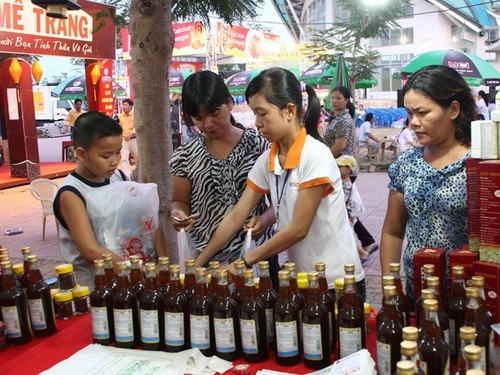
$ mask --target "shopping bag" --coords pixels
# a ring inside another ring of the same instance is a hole
[[[198,255],[194,242],[189,232],[185,232],[185,228],[181,228],[178,234],[177,240],[178,238],[179,261],[181,273],[185,273],[185,259],[196,259]]]

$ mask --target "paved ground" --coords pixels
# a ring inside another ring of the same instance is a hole
[[[14,262],[21,261],[21,248],[25,246],[31,246],[33,253],[38,255],[41,261],[41,270],[45,277],[54,277],[53,267],[62,262],[54,217],[47,217],[46,238],[42,242],[42,215],[41,204],[31,196],[28,185],[0,190],[0,245],[8,248]],[[381,230],[386,210],[388,192],[387,187],[389,180],[385,170],[388,162],[377,164],[381,172],[372,173],[364,172],[359,175],[356,183],[365,204],[366,210],[362,217],[362,221],[378,242],[380,238]],[[380,272],[379,254],[377,251],[364,266],[367,277],[367,302],[379,309],[382,297],[380,283]],[[39,139],[40,161],[60,161],[61,143],[63,138]],[[9,236],[3,234],[4,230],[13,227],[22,227],[24,232],[20,234]],[[386,132],[380,129],[381,134]]]

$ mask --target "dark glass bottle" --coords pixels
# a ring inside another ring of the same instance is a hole
[[[239,317],[238,306],[236,302],[231,296],[228,284],[228,270],[218,270],[217,281],[218,279],[218,285],[213,314],[215,338],[215,344],[216,355],[221,358],[230,361],[236,360],[241,357],[241,341]]]
[[[382,289],[386,286],[395,286],[395,280],[394,276],[383,276],[382,279]],[[384,303],[385,297],[383,293],[382,298],[381,307],[376,317],[376,321],[377,327],[380,323],[380,320],[383,318],[385,313],[384,308]],[[405,317],[402,314],[403,318]]]
[[[414,370],[413,374],[417,374],[418,375],[422,374],[423,375],[422,371],[418,368],[419,362],[418,347],[417,342],[413,341],[402,341],[400,345],[401,360],[406,360],[411,361],[414,365]]]
[[[189,315],[188,311],[189,307],[187,298],[183,291],[180,281],[180,266],[177,264],[173,264],[169,266],[170,272],[170,289],[169,293],[165,299],[165,319],[165,346],[167,352],[178,352],[189,348]]]
[[[293,300],[297,305],[301,311],[305,305],[305,297],[299,289],[298,287],[296,271],[295,263],[291,262],[288,262],[283,265],[285,270],[289,271],[289,281],[291,292],[292,292]]]
[[[402,336],[403,340],[410,341],[418,342],[419,337],[418,336],[419,331],[417,327],[411,326],[405,326],[407,327],[403,327],[402,334]]]
[[[402,360],[397,362],[396,366],[397,368],[395,373],[394,371],[394,374],[399,375],[412,375],[417,374],[419,373],[415,372],[414,365],[412,361],[408,360]]]
[[[427,279],[427,284],[429,289],[434,289],[434,299],[436,299],[438,303],[438,316],[439,322],[443,337],[448,345],[450,341],[449,330],[449,319],[448,315],[444,310],[443,303],[441,297],[439,293],[440,289],[440,279],[436,276],[429,276]]]
[[[238,260],[234,262],[235,273],[234,280],[234,290],[231,296],[238,306],[239,307],[243,301],[243,297],[245,282],[243,274],[245,268],[243,260]]]
[[[210,281],[208,285],[208,295],[210,299],[211,299],[213,304],[215,303],[216,296],[218,288],[218,277],[217,275],[220,265],[219,261],[210,261],[209,263],[209,267]]]
[[[298,364],[301,359],[299,347],[300,337],[299,333],[300,321],[300,310],[293,298],[293,294],[289,282],[289,271],[283,270],[278,272],[279,286],[278,295],[278,299],[273,309],[274,315],[276,338],[276,344],[275,359],[278,364],[284,366],[289,366]]]
[[[213,304],[208,295],[208,290],[206,280],[206,268],[202,267],[198,267],[195,271],[196,283],[195,292],[189,306],[190,326],[190,340],[192,348],[199,348],[202,353],[206,356],[210,356],[214,355],[215,347],[215,339],[213,315]]]
[[[26,292],[29,313],[32,330],[35,337],[47,337],[56,333],[57,329],[50,288],[44,280],[39,268],[39,263],[37,255],[30,255],[27,257],[30,264],[29,268]]]
[[[114,331],[113,308],[113,294],[110,288],[109,289],[104,269],[104,259],[95,259],[94,264],[95,275],[94,282],[95,286],[90,295],[90,306],[94,343],[105,345],[111,345],[114,341]]]
[[[0,295],[0,305],[4,322],[6,326],[7,342],[12,345],[19,345],[24,344],[32,340],[32,333],[29,321],[26,298],[22,291],[16,284],[10,261],[5,261],[0,263],[2,271],[2,281],[3,289]]]
[[[117,281],[117,290],[114,294],[113,299],[113,311],[116,346],[123,348],[135,348],[140,342],[140,332],[139,323],[138,304],[136,295],[131,291],[128,275],[128,267],[126,262],[121,261],[117,263],[118,272]]]
[[[158,260],[158,289],[165,299],[169,293],[170,285],[170,273],[169,268],[170,262],[168,257],[159,257]]]
[[[366,347],[365,323],[364,316],[364,311],[359,305],[359,296],[357,291],[355,278],[350,275],[344,277],[344,291],[341,302],[341,308],[339,312],[339,357],[343,358]]]
[[[268,352],[265,308],[264,303],[255,295],[254,280],[254,275],[253,270],[249,269],[244,271],[245,284],[243,296],[243,300],[239,308],[240,327],[243,356],[246,361],[251,362],[262,362],[267,360],[269,355]]]
[[[23,260],[24,272],[22,277],[21,278],[21,284],[23,291],[25,291],[29,282],[28,280],[28,276],[30,264],[28,260],[28,256],[32,254],[31,249],[31,247],[22,247],[21,250],[23,256]]]
[[[438,312],[439,309],[437,300],[433,299],[428,299],[424,301],[424,316],[422,320],[423,326],[423,336],[418,345],[420,361],[419,367],[426,375],[438,375],[449,374],[449,346],[444,339],[442,333],[439,323]]]
[[[489,324],[483,320],[480,300],[479,289],[476,287],[466,287],[466,308],[464,318],[464,326],[474,327],[476,331],[476,335],[475,344],[483,348],[483,355],[481,358],[483,369],[487,369],[489,361],[489,354],[488,350],[489,346],[489,341],[491,328],[490,327],[491,323]]]
[[[196,280],[194,263],[195,263],[194,259],[187,259],[183,262],[185,262],[185,267],[184,286],[183,291],[188,301],[189,305],[194,295],[196,284]]]
[[[307,295],[306,304],[302,312],[302,334],[304,363],[306,367],[313,369],[320,369],[331,365],[331,347],[329,339],[329,331],[330,321],[328,311],[323,301],[323,293],[319,290],[318,272],[309,272],[308,277],[309,287]]]
[[[4,250],[6,251],[2,254],[0,254],[0,263],[2,262],[6,262],[6,261],[10,262],[10,260],[7,249]],[[20,279],[16,280],[16,283],[23,291],[21,279],[22,281],[22,275]],[[3,288],[2,283],[1,277],[2,273],[0,270],[0,293]],[[5,248],[0,248],[0,250],[1,250]],[[24,269],[23,271],[23,276],[24,274]],[[1,312],[0,314],[0,319],[1,317]]]
[[[108,285],[112,293],[116,292],[118,288],[117,281],[117,277],[113,266],[112,253],[108,252],[101,255],[104,261],[104,265],[105,273]]]
[[[404,316],[404,326],[410,326],[410,305],[409,300],[403,290],[402,283],[400,275],[400,263],[390,263],[389,266],[390,275],[394,277],[394,280],[397,292],[397,304],[398,310],[402,312]]]
[[[464,274],[464,266],[452,266],[452,278],[451,295],[448,307],[449,322],[450,350],[450,357],[453,362],[456,362],[460,344],[459,329],[463,326],[466,302]]]
[[[377,359],[378,373],[382,375],[392,375],[396,370],[396,364],[401,357],[400,344],[402,340],[403,319],[397,306],[397,287],[393,285],[391,286],[384,286],[383,291],[384,297],[383,301],[384,311],[384,315],[381,320],[377,323]]]
[[[258,263],[259,271],[259,289],[257,295],[257,297],[261,299],[265,306],[266,326],[267,337],[268,345],[269,349],[275,349],[275,337],[274,322],[273,309],[278,297],[276,291],[272,288],[272,284],[271,279],[269,273],[269,261],[261,261]]]
[[[457,353],[458,354],[457,363],[457,368],[456,375],[466,375],[467,365],[466,367],[466,362],[464,354],[464,348],[469,345],[474,345],[476,337],[476,331],[474,327],[466,326],[462,326],[459,330],[460,345],[459,345]]]
[[[130,270],[129,274],[130,284],[131,291],[136,295],[138,303],[139,302],[144,291],[145,287],[142,269],[140,262],[140,257],[137,255],[132,255],[129,257],[130,265]]]
[[[486,298],[484,288],[484,276],[471,276],[471,286],[478,288],[479,292],[479,299],[480,319],[486,326],[490,327],[493,322],[493,318],[491,313],[487,310],[486,303]]]
[[[464,347],[464,354],[466,365],[466,370],[467,368],[466,374],[469,370],[476,369],[481,370],[485,370],[481,360],[483,356],[483,348],[477,345],[471,344],[473,345],[468,345]]]
[[[318,283],[322,296],[323,303],[324,303],[328,313],[329,329],[329,341],[331,348],[331,352],[334,353],[336,352],[337,339],[336,334],[337,333],[335,315],[335,298],[330,292],[328,288],[328,283],[326,279],[326,264],[323,262],[316,262],[315,265],[315,270],[318,274]]]
[[[422,272],[421,276],[422,280],[422,289],[427,289],[428,287],[427,281],[428,277],[433,276],[434,276],[435,268],[434,264],[424,264],[422,267],[421,272]]]
[[[435,299],[435,293],[434,289],[425,288],[427,289],[421,289],[421,294],[417,301],[416,306],[416,321],[417,327],[422,328],[422,322],[424,315],[424,313],[423,304],[426,299]]]
[[[164,300],[163,295],[159,292],[158,288],[156,273],[156,264],[151,262],[145,264],[145,288],[140,299],[139,307],[141,340],[143,350],[162,350],[164,341]]]

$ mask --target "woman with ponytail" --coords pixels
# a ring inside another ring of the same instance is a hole
[[[344,263],[354,263],[360,290],[364,290],[364,274],[358,255],[354,237],[347,216],[342,189],[341,175],[330,150],[320,139],[317,128],[320,111],[320,102],[313,88],[301,85],[292,72],[281,68],[271,68],[261,72],[249,85],[246,91],[246,100],[256,116],[255,124],[260,134],[272,144],[271,149],[261,155],[248,175],[247,186],[241,198],[231,212],[226,215],[200,256],[209,257],[220,249],[232,235],[242,227],[248,229],[254,227],[253,218],[245,225],[245,220],[255,205],[265,194],[270,193],[277,226],[277,233],[270,239],[241,257],[247,267],[287,249],[290,261],[295,262],[298,271],[312,271],[316,262],[324,261],[328,266],[326,271],[330,289],[334,288],[333,280],[344,275]],[[307,111],[303,115],[302,94],[304,90],[308,95]]]

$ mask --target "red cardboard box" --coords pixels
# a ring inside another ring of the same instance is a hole
[[[479,251],[480,231],[480,212],[479,183],[480,179],[479,178],[478,165],[481,159],[466,158],[466,178],[467,200],[468,221],[469,237],[469,241],[470,249],[474,251]]]
[[[468,280],[474,275],[474,269],[473,262],[479,260],[479,253],[475,251],[471,251],[466,249],[457,249],[450,252],[449,257],[449,269],[451,270],[454,265],[460,265],[464,267],[464,279],[469,286]],[[449,284],[451,287],[452,281],[452,276],[450,271],[450,277]]]
[[[443,301],[448,301],[448,296],[446,292],[447,277],[445,277],[446,273],[446,251],[441,248],[423,248],[416,251],[413,258],[414,264],[414,301],[417,301],[420,296],[422,287],[422,268],[424,264],[433,264],[435,268],[434,276],[439,277],[440,283],[440,296]]]
[[[480,258],[482,261],[500,263],[500,160],[494,160],[490,161],[483,161],[478,164],[480,191],[479,189],[480,209]]]
[[[473,264],[475,275],[479,275],[484,277],[485,283],[484,287],[486,299],[486,306],[493,316],[493,322],[496,323],[500,322],[500,263],[495,263],[480,261],[475,261]]]

